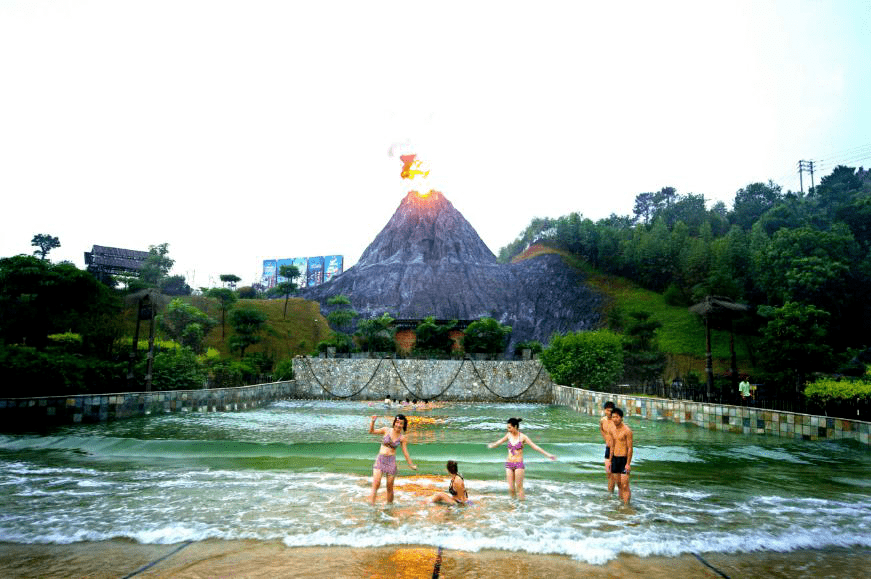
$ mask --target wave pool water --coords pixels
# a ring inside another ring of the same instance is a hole
[[[381,546],[419,544],[469,551],[489,549],[563,555],[594,564],[605,563],[622,553],[646,557],[698,553],[787,552],[806,548],[871,547],[871,452],[854,441],[801,441],[707,431],[688,425],[628,419],[635,441],[630,508],[607,493],[598,420],[561,407],[524,404],[448,404],[435,410],[411,412],[409,453],[420,468],[416,474],[399,459],[396,503],[383,505],[383,485],[377,506],[366,503],[379,439],[367,433],[370,414],[380,414],[379,426],[390,424],[388,411],[379,403],[308,401],[288,401],[250,412],[173,414],[102,424],[60,428],[43,434],[0,434],[0,542],[52,545],[123,538],[154,545],[209,538],[279,540],[290,546]],[[533,450],[527,452],[526,502],[510,500],[504,480],[505,447],[490,450],[485,445],[502,437],[509,416],[523,417],[522,431],[560,459],[553,463]],[[475,505],[462,509],[425,503],[427,496],[448,486],[443,463],[457,459]]]

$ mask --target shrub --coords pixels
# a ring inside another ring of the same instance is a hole
[[[493,318],[485,317],[470,324],[466,330],[463,340],[463,347],[466,352],[473,353],[500,353],[504,352],[508,338],[512,330],[510,326],[502,325]]]
[[[600,330],[592,332],[571,332],[564,335],[554,335],[548,346],[540,355],[542,362],[554,381],[560,384],[596,389],[602,389],[613,385],[621,377],[623,368],[623,340],[619,335],[607,330]]]
[[[514,352],[517,356],[518,355],[522,354],[523,350],[527,349],[531,350],[532,354],[539,354],[543,351],[543,347],[541,343],[535,340],[531,340],[527,341],[519,342],[515,345]]]
[[[275,381],[285,381],[294,379],[293,362],[293,358],[288,358],[283,360],[282,360],[276,365],[273,376]]]
[[[206,376],[205,370],[192,349],[184,347],[161,351],[155,355],[153,367],[152,390],[184,390],[199,389],[203,387]]]
[[[830,378],[822,378],[809,383],[804,390],[804,395],[812,401],[824,405],[829,402],[854,401],[871,401],[871,380],[837,380]]]

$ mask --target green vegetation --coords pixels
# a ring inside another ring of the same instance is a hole
[[[485,317],[470,324],[464,333],[463,344],[463,349],[468,353],[500,353],[504,352],[510,335],[512,330],[510,326],[502,325],[493,318]]]
[[[811,382],[805,387],[804,395],[809,399],[824,406],[831,402],[858,401],[871,402],[871,380],[837,380],[830,378],[820,378]]]
[[[603,390],[615,384],[623,374],[623,339],[620,335],[608,330],[599,330],[590,332],[570,332],[564,335],[554,335],[546,349],[539,355],[542,363],[556,383],[597,390]]]
[[[705,331],[700,319],[685,309],[709,296],[721,296],[750,307],[749,314],[712,320],[715,369],[729,366],[730,328],[735,331],[735,347],[740,369],[764,381],[768,392],[794,397],[812,373],[840,368],[851,351],[868,348],[866,328],[871,326],[871,227],[871,172],[839,166],[807,194],[784,192],[774,183],[751,183],[737,192],[731,211],[721,202],[709,207],[701,194],[680,195],[672,186],[637,195],[632,216],[615,215],[595,222],[575,213],[556,218],[536,218],[516,240],[498,252],[501,261],[524,259],[548,251],[559,252],[569,264],[588,272],[590,281],[611,298],[603,312],[610,327],[620,327],[627,317],[639,311],[650,312],[649,320],[661,324],[655,335],[655,345],[668,356],[664,377],[683,376],[698,369],[705,352]],[[861,371],[865,362],[852,362],[852,371]],[[781,348],[781,336],[788,338]]]

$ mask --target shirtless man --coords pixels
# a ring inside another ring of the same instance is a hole
[[[608,483],[608,492],[612,493],[615,486],[615,480],[610,471],[611,445],[611,433],[614,427],[611,419],[612,411],[615,406],[614,402],[609,401],[604,404],[604,414],[600,420],[600,433],[604,440],[606,445],[604,458],[605,458],[604,464]]]
[[[633,454],[633,437],[632,430],[623,423],[623,411],[618,408],[614,408],[611,414],[613,425],[611,436],[612,443],[611,472],[617,483],[619,496],[623,501],[625,505],[629,504],[631,496],[629,484],[630,466]]]

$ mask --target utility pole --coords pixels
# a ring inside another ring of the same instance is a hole
[[[800,188],[803,195],[803,181],[802,179],[803,171],[807,170],[810,174],[811,178],[811,190],[815,189],[814,188],[813,174],[814,170],[814,160],[799,160],[798,165],[800,180]]]

